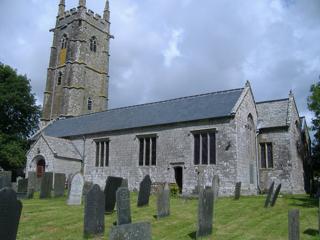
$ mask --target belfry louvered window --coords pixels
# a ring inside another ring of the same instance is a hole
[[[96,161],[95,166],[98,167],[105,167],[109,166],[109,140],[107,139],[103,139],[105,140],[95,140],[96,148]]]
[[[90,50],[94,52],[96,52],[97,48],[97,41],[96,37],[93,36],[90,40]]]
[[[216,164],[216,134],[215,130],[202,130],[200,131],[195,131],[193,132],[194,140],[194,165],[203,165]]]
[[[157,146],[156,141],[157,137],[154,135],[150,135],[152,136],[138,136],[139,142],[139,166],[155,166],[156,164],[156,154]]]

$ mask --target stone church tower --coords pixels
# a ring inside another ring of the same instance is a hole
[[[112,37],[110,34],[110,19],[109,4],[108,0],[106,2],[103,17],[86,8],[86,0],[79,0],[79,6],[68,11],[65,11],[65,0],[60,0],[59,9],[55,28],[50,30],[54,33],[50,59],[47,75],[46,89],[44,95],[42,122],[45,123],[56,118],[76,116],[106,110],[108,101],[109,41]]]

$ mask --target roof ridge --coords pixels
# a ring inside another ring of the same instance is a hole
[[[290,99],[288,98],[282,98],[284,99],[279,99],[269,100],[256,102],[256,104],[271,103],[272,102],[287,101]]]
[[[93,115],[106,112],[116,111],[126,109],[134,108],[142,106],[146,106],[150,105],[159,104],[163,103],[176,101],[185,99],[189,99],[193,98],[200,97],[217,94],[221,94],[223,93],[239,91],[245,89],[243,88],[236,88],[234,89],[224,90],[212,92],[210,92],[199,94],[181,97],[164,100],[146,103],[140,104],[136,104],[134,105],[121,107],[110,109],[103,111],[85,114],[79,116],[69,117],[71,118],[59,119],[60,120],[65,120],[78,118],[86,116]]]

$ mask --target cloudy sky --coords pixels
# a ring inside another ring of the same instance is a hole
[[[115,38],[111,43],[109,104],[111,108],[221,90],[242,87],[249,79],[257,101],[267,100],[287,97],[290,89],[294,92],[300,113],[307,116],[309,122],[313,114],[308,112],[306,99],[309,93],[310,85],[318,81],[320,73],[320,0],[244,0],[240,1],[228,0],[110,0],[111,12],[111,30]],[[0,61],[17,69],[19,73],[26,74],[30,78],[34,93],[41,105],[45,85],[52,35],[48,30],[54,26],[59,0],[0,0]],[[87,7],[102,15],[105,0],[87,0]],[[67,9],[77,6],[77,0],[66,0]]]

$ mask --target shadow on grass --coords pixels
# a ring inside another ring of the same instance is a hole
[[[310,228],[306,230],[303,232],[303,233],[307,235],[314,236],[316,236],[320,233],[316,230],[314,229],[310,229]]]
[[[308,208],[313,208],[318,207],[318,199],[314,198],[305,197],[293,196],[287,196],[287,199],[292,200],[294,201],[288,205],[293,206]]]
[[[196,239],[196,231],[192,232],[187,235],[192,239]]]

